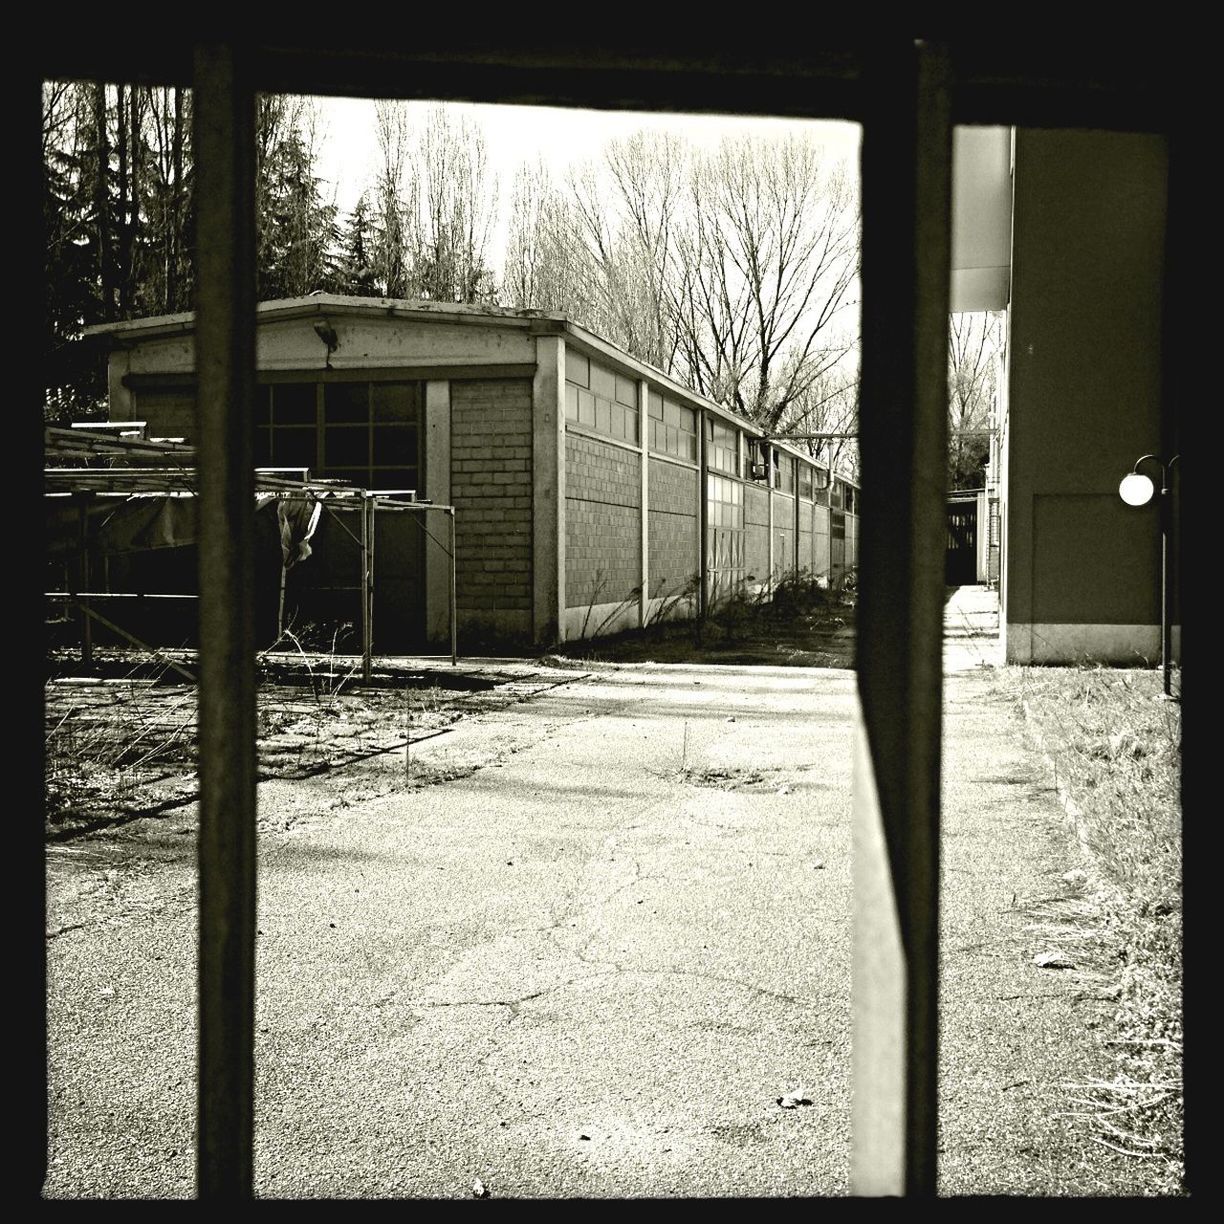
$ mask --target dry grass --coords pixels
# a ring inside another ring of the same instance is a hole
[[[1085,899],[1090,903],[1112,971],[1105,989],[1116,1001],[1113,1030],[1105,1041],[1114,1061],[1112,1077],[1068,1086],[1074,1116],[1091,1128],[1094,1142],[1151,1164],[1159,1192],[1176,1193],[1182,1190],[1182,937],[1180,768],[1181,764],[1181,704],[1162,699],[1159,672],[1096,668],[1016,668],[1008,681],[1054,765],[1060,790],[1069,801],[1086,861]]]
[[[777,583],[772,598],[742,590],[718,600],[703,621],[657,617],[643,629],[632,629],[604,637],[583,637],[557,645],[550,661],[691,663],[848,668],[853,666],[856,592],[851,588],[828,591],[803,571]]]
[[[61,826],[101,808],[128,804],[149,780],[194,759],[196,703],[194,688],[181,686],[156,691],[166,674],[164,669],[151,679],[133,672],[124,679],[104,685],[63,686],[64,697],[48,704],[45,743],[45,816],[48,827]]]

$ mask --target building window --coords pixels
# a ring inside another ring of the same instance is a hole
[[[811,501],[813,493],[813,470],[809,464],[800,461],[799,468],[799,493],[802,498]]]
[[[818,466],[813,469],[813,499],[817,505],[828,506],[830,501],[830,472],[826,469]]]
[[[307,468],[313,476],[342,479],[367,488],[420,490],[420,433],[423,385],[415,382],[276,382],[259,387],[256,412],[256,466]]]
[[[795,459],[781,452],[775,448],[771,448],[771,486],[778,491],[789,493],[793,493],[795,488]]]
[[[707,476],[707,567],[711,601],[730,594],[738,589],[745,577],[745,545],[743,487],[739,482],[710,472]]]
[[[830,501],[831,507],[837,509],[844,509],[845,505],[845,484],[839,479],[834,479],[832,483]]]
[[[737,477],[741,475],[740,468],[738,430],[717,420],[709,415],[706,421],[707,454],[706,463],[709,469]]]
[[[649,444],[652,451],[670,455],[695,463],[697,459],[696,414],[694,410],[665,399],[659,393],[651,391],[648,396]]]
[[[611,437],[635,444],[639,442],[639,417],[636,382],[592,362],[581,354],[567,348],[565,364],[566,373],[565,404],[566,419]]]

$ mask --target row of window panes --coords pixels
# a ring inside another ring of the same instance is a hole
[[[637,385],[635,381],[598,365],[574,350],[566,349],[566,381],[592,392],[596,395],[619,403],[623,406],[637,410]]]
[[[257,391],[255,418],[257,426],[272,427],[300,425],[362,424],[417,425],[421,409],[421,387],[420,383],[368,382],[286,382],[261,385]]]
[[[638,440],[638,412],[634,409],[566,381],[566,420],[581,424],[601,433],[636,444]]]
[[[738,432],[734,427],[726,426],[711,416],[706,419],[707,465],[709,469],[727,473],[736,476],[741,475],[739,456]]]
[[[796,460],[792,457],[772,449],[772,468],[771,483],[773,488],[786,493],[793,493],[795,486],[795,468]]]
[[[718,529],[710,530],[707,554],[707,569],[727,575],[730,571],[742,573],[744,566],[745,533],[741,531]]]
[[[707,493],[708,499],[707,514],[709,527],[742,530],[744,525],[743,494],[743,486],[735,480],[709,473],[707,477]]]
[[[344,479],[371,488],[417,488],[419,475],[421,384],[353,382],[335,383],[294,382],[266,384],[257,389],[255,449],[256,466],[301,467],[318,476]]]
[[[639,418],[636,382],[592,362],[581,353],[566,349],[566,418],[613,437],[634,443],[639,442]]]
[[[415,466],[419,463],[419,437],[415,426],[358,425],[330,426],[321,431],[312,426],[259,427],[255,434],[257,466],[305,466],[323,475],[336,466],[369,468]]]
[[[312,475],[350,479],[368,487],[385,487],[388,472],[410,470],[415,473],[419,470],[415,431],[396,430],[395,446],[378,445],[378,436],[384,431],[375,429],[373,442],[369,430],[361,427],[339,430],[334,427],[325,431],[323,445],[319,445],[318,431],[307,427],[288,427],[280,429],[259,429],[255,436],[255,463],[256,467],[307,468]],[[396,476],[396,486],[402,484],[402,476]]]
[[[650,391],[648,397],[649,433],[650,449],[693,462],[697,461],[696,414],[694,410],[665,399],[658,392]]]

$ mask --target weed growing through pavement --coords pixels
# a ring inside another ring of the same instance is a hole
[[[156,768],[189,759],[193,750],[196,709],[195,689],[189,689],[169,700],[157,690],[168,669],[163,665],[151,678],[147,674],[149,656],[143,655],[121,682],[82,687],[63,711],[59,701],[45,735],[44,803],[47,823],[55,825],[103,806],[126,803]]]

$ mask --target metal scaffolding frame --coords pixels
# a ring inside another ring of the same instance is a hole
[[[91,591],[87,518],[89,505],[101,497],[123,502],[135,497],[199,496],[195,448],[187,445],[105,435],[98,432],[48,427],[45,432],[46,456],[53,459],[127,460],[122,466],[90,467],[47,466],[44,470],[45,499],[70,499],[79,506],[81,582],[77,591],[45,591],[45,597],[74,603],[80,610],[82,664],[92,663],[91,620],[126,639],[131,644],[159,655],[176,671],[194,682],[194,675],[93,608],[93,603],[114,600],[200,599],[199,594]],[[254,471],[254,499],[313,497],[360,549],[359,582],[353,589],[360,592],[362,676],[367,682],[371,678],[374,647],[375,520],[378,513],[413,514],[424,536],[447,554],[450,571],[448,616],[451,664],[457,666],[457,628],[454,507],[415,499],[414,490],[368,490],[345,481],[287,477],[282,469],[261,468]],[[432,512],[447,515],[450,544],[444,543],[421,521]],[[351,509],[356,504],[360,514],[358,534],[351,531],[336,511],[341,508]],[[149,466],[132,466],[132,459],[148,461]],[[282,565],[281,584],[283,598],[285,570]]]

